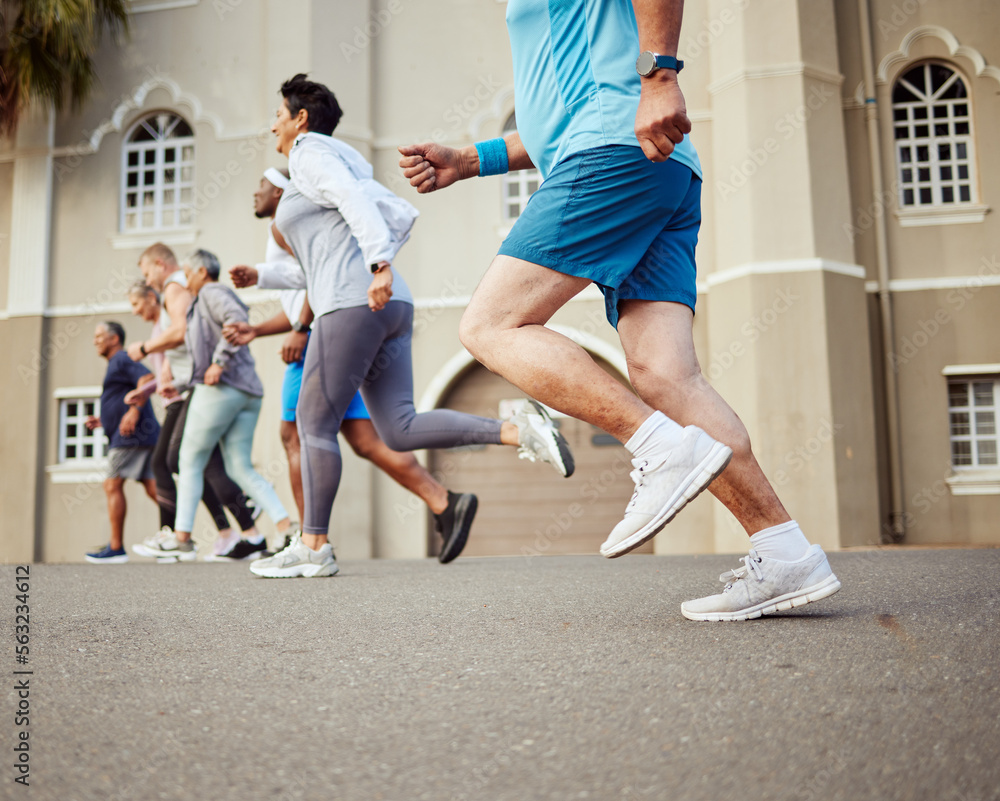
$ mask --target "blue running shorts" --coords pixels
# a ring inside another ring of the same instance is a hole
[[[694,310],[697,298],[695,252],[701,219],[701,181],[690,168],[673,159],[658,163],[650,162],[639,147],[609,145],[580,152],[561,161],[533,194],[498,253],[593,281],[604,292],[608,321],[617,328],[619,301],[631,299],[680,302]]]
[[[281,419],[290,422],[296,422],[296,409],[301,388],[304,359],[287,365],[282,386],[282,408]],[[370,416],[363,402],[360,393],[356,393],[348,407],[344,419],[348,420],[357,419],[370,419]]]

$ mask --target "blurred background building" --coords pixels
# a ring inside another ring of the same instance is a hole
[[[1000,188],[1000,151],[987,145],[1000,120],[1000,5],[984,0],[707,0],[687,5],[681,38],[682,82],[705,174],[696,339],[703,371],[745,420],[764,469],[810,537],[828,548],[893,541],[916,543],[1000,543],[1000,490],[996,422],[1000,396],[1000,223],[991,209]],[[125,294],[143,248],[162,240],[182,255],[200,246],[217,252],[225,266],[262,261],[267,223],[253,218],[251,197],[266,166],[285,166],[268,131],[282,81],[300,71],[332,87],[346,112],[337,134],[372,160],[377,178],[421,209],[414,235],[396,262],[416,296],[415,387],[420,409],[446,406],[495,416],[518,391],[474,362],[457,340],[458,322],[468,297],[540,179],[534,172],[469,181],[436,195],[416,196],[397,171],[397,144],[433,139],[457,147],[517,128],[504,0],[260,0],[135,0],[128,43],[98,56],[99,86],[82,108],[57,114],[35,107],[0,149],[0,404],[0,552],[9,560],[75,561],[108,536],[102,475],[104,441],[86,434],[80,422],[95,407],[105,366],[90,343],[97,322],[118,319],[133,340],[147,336],[146,324],[129,315]],[[581,469],[569,482],[498,447],[423,454],[449,487],[478,492],[482,504],[467,554],[594,553],[632,493],[627,455],[618,442],[578,420],[562,420]],[[420,557],[436,551],[424,506],[349,453],[331,532],[341,557]],[[740,551],[746,546],[736,521],[706,493],[650,545],[658,553]],[[267,393],[257,433],[254,459],[293,509],[278,432],[280,339],[252,344]],[[626,382],[624,358],[593,287],[558,313],[551,323],[588,349],[608,371]],[[155,530],[156,512],[136,485],[129,488],[128,545]],[[270,292],[244,293],[258,319],[278,310]],[[208,517],[199,516],[195,537],[212,537]]]

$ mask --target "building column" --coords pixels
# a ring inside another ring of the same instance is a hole
[[[50,110],[34,108],[22,118],[15,145],[8,287],[8,316],[2,359],[8,366],[0,394],[0,407],[13,424],[4,427],[0,450],[14,455],[22,469],[8,473],[0,489],[0,506],[4,511],[3,532],[0,536],[0,550],[12,561],[30,561],[40,556],[37,550],[41,532],[41,501],[44,490],[45,445],[47,438],[41,428],[48,397],[44,315],[48,297],[49,260],[52,206],[54,117]]]
[[[811,540],[830,548],[879,540],[873,399],[863,268],[854,264],[853,245],[843,232],[851,217],[833,0],[771,0],[737,9],[722,0],[711,3],[710,14],[728,8],[735,16],[711,47],[712,146],[704,190],[714,194],[713,244],[717,263],[707,277],[708,352],[703,355],[703,371],[746,423],[759,462],[787,508]],[[727,511],[715,505],[715,550],[743,550],[747,535]]]

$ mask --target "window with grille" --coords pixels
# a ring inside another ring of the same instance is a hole
[[[951,450],[953,468],[997,467],[998,463],[998,441],[996,425],[997,410],[1000,405],[1000,380],[985,378],[978,378],[970,380],[953,380],[948,383]]]
[[[901,209],[968,204],[975,202],[974,165],[971,108],[967,87],[959,73],[945,65],[937,63],[925,63],[911,69],[898,79],[893,89],[893,121],[899,183],[899,201]]]
[[[81,398],[64,398],[60,400],[58,460],[59,464],[102,460],[107,456],[108,440],[102,428],[98,427],[92,431],[88,430],[85,424],[86,419],[91,416],[100,417],[100,397],[83,397]]]
[[[140,121],[127,136],[123,154],[121,209],[120,227],[122,232],[155,231],[189,227],[193,223],[194,159],[194,138],[192,129],[180,116],[167,112],[159,112]]]
[[[520,216],[532,194],[536,191],[541,183],[541,175],[537,169],[533,169],[510,172],[503,176],[502,183],[502,190],[503,214],[505,221],[513,223]],[[503,131],[504,136],[517,131],[515,114],[511,114],[504,126]]]

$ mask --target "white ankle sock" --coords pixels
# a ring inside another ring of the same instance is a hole
[[[264,541],[264,535],[259,533],[259,531],[253,536],[245,537],[250,543],[254,544],[258,544]]]
[[[811,545],[795,520],[759,531],[750,537],[751,546],[759,556],[787,562],[800,560]]]
[[[644,421],[625,445],[626,449],[636,457],[644,457],[673,448],[680,443],[684,429],[664,414],[657,410]]]

